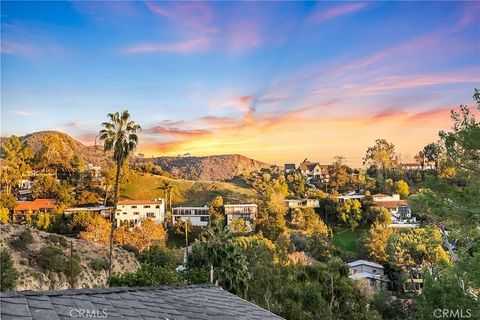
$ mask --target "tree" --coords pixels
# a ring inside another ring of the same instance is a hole
[[[405,274],[411,276],[413,272],[420,268],[425,268],[432,273],[434,272],[437,264],[441,262],[448,263],[450,262],[449,256],[442,247],[442,236],[439,230],[435,227],[430,227],[426,228],[412,228],[394,233],[389,239],[387,249],[390,264],[398,270],[402,271]]]
[[[363,217],[362,215],[361,204],[357,199],[347,199],[344,203],[339,205],[338,210],[339,220],[348,226],[353,230],[358,227]]]
[[[140,251],[142,251],[149,248],[153,245],[161,246],[164,247],[166,240],[166,233],[161,224],[156,224],[153,220],[149,219],[144,219],[133,229],[132,233],[132,237],[133,245]]]
[[[12,195],[10,194],[0,193],[0,209],[6,209],[6,212],[8,216],[8,220],[13,221],[13,213],[17,203],[16,198]]]
[[[383,178],[386,179],[387,175],[387,171],[391,169],[395,165],[395,161],[396,157],[395,148],[394,144],[390,143],[385,139],[377,139],[374,146],[367,149],[366,154],[363,160],[364,165],[366,164],[370,164],[374,166],[383,173]]]
[[[212,201],[208,203],[209,209],[209,214],[211,218],[211,220],[209,221],[215,220],[220,222],[224,220],[225,216],[223,213],[223,208],[224,202],[222,196],[218,195],[217,195]]]
[[[52,198],[57,199],[60,192],[60,185],[57,180],[53,177],[48,175],[38,175],[32,183],[31,188],[33,198],[46,198],[50,199]]]
[[[408,184],[403,180],[400,180],[394,183],[394,189],[395,193],[399,194],[403,199],[407,198],[410,192]]]
[[[26,174],[31,170],[30,163],[33,158],[33,153],[29,146],[25,142],[21,142],[19,138],[13,135],[1,143],[2,157],[5,163],[2,166],[1,183],[5,188],[5,192],[8,194],[12,193],[12,189],[18,186],[19,181],[21,180],[22,176]]]
[[[223,228],[217,223],[213,223],[213,225],[207,229],[202,240],[194,244],[191,252],[188,258],[188,268],[213,268],[214,274],[214,280],[218,282],[224,289],[239,295],[245,295],[250,274],[248,271],[246,257],[241,248],[235,241],[233,235],[227,227]]]
[[[15,289],[19,274],[15,268],[12,259],[10,252],[3,248],[0,251],[0,290],[2,292],[7,290],[12,291]]]
[[[3,207],[0,207],[0,224],[8,224],[10,220],[10,217],[8,209]]]
[[[95,215],[90,223],[87,227],[86,230],[79,233],[79,238],[92,242],[101,244],[105,245],[109,244],[109,235],[111,232],[111,224],[102,217],[98,215]]]
[[[71,160],[76,149],[75,142],[71,139],[62,137],[60,134],[54,133],[46,133],[42,140],[42,147],[37,156],[37,162],[40,168],[46,171],[49,167],[55,171],[55,176],[56,178],[59,170],[66,171],[71,170]]]
[[[429,144],[425,146],[421,152],[421,153],[424,157],[426,159],[430,162],[434,162],[435,164],[435,169],[439,170],[439,162],[441,151],[441,147],[439,144],[435,143],[429,143]]]
[[[374,223],[371,227],[367,235],[364,240],[364,247],[373,261],[384,264],[388,262],[388,258],[387,249],[388,240],[393,233],[393,229],[384,224],[380,223]]]
[[[115,215],[117,210],[119,190],[119,183],[121,172],[121,167],[127,162],[128,158],[135,150],[138,144],[138,140],[137,131],[141,130],[140,126],[130,119],[130,115],[127,109],[120,113],[118,112],[108,114],[109,122],[102,123],[103,128],[99,133],[99,138],[104,144],[104,151],[108,151],[113,150],[113,160],[115,161],[116,171],[114,189],[114,202],[111,217],[110,243],[109,258],[109,264],[110,262],[108,281],[110,282],[112,270],[113,241],[113,234],[115,226]]]
[[[341,156],[336,156],[335,161],[332,165],[329,171],[330,178],[330,187],[338,192],[349,183],[351,179],[350,174],[346,171],[350,168],[344,164],[345,158]]]
[[[76,200],[76,204],[80,206],[98,205],[98,204],[100,200],[99,196],[96,193],[85,190],[78,195],[78,196]]]
[[[250,231],[244,220],[240,218],[241,219],[236,219],[232,220],[229,226],[232,231],[233,232],[242,233]]]

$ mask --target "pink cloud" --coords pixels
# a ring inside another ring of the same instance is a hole
[[[229,50],[235,52],[239,52],[253,48],[259,46],[262,42],[262,37],[259,28],[258,24],[252,20],[243,20],[230,25],[230,28],[228,32],[225,36],[227,46]]]
[[[195,52],[199,52],[204,51],[209,49],[212,41],[208,38],[198,38],[196,39],[188,40],[169,43],[149,43],[141,44],[130,47],[123,50],[126,53],[132,54],[153,53],[157,52],[174,53],[186,54]]]
[[[316,24],[341,16],[351,13],[356,12],[362,9],[368,5],[364,3],[352,3],[350,4],[342,5],[326,10],[321,10],[313,14],[309,19],[309,24]]]

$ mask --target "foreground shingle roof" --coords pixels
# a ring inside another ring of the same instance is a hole
[[[127,288],[123,287],[84,289],[76,289],[57,291],[37,291],[5,292],[0,295],[2,320],[71,320],[75,318],[93,318],[109,319],[167,319],[171,320],[178,319],[186,320],[191,319],[235,320],[240,319],[248,320],[253,319],[283,319],[253,304],[217,287],[208,284],[206,285],[144,287],[135,287]],[[79,314],[83,311],[83,316]]]

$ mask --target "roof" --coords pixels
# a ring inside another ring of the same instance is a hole
[[[58,291],[38,291],[8,292],[0,294],[2,320],[54,320],[80,318],[79,312],[83,311],[83,315],[94,314],[104,319],[172,319],[206,319],[231,320],[242,319],[246,320],[261,319],[282,319],[282,318],[213,285],[208,284],[204,285],[141,287],[135,287],[127,288],[123,287],[84,289],[74,289]]]
[[[305,162],[300,163],[299,168],[300,169],[304,171],[310,171],[314,169],[315,167],[319,165],[319,163],[314,163],[307,161]]]
[[[101,206],[90,206],[88,207],[73,207],[65,209],[64,208],[64,212],[75,211],[99,211],[108,210],[112,208],[113,207]]]
[[[288,163],[290,164],[284,164],[285,171],[286,170],[294,170],[296,169],[296,165],[294,164]]]
[[[350,267],[354,267],[360,265],[367,265],[369,266],[383,269],[384,267],[381,265],[377,263],[364,260],[358,260],[347,263],[347,265]]]
[[[17,202],[17,204],[14,210],[15,211],[37,210],[46,209],[55,209],[57,205],[57,201],[54,199],[36,199],[32,201],[21,201]]]
[[[157,201],[153,200],[122,200],[118,202],[118,205],[141,205],[158,204],[162,204],[163,200],[164,199],[158,199]]]
[[[240,207],[253,206],[257,207],[257,204],[227,204],[223,206],[226,207]]]
[[[408,202],[405,200],[398,200],[396,201],[376,201],[375,204],[376,206],[383,207],[387,209],[393,209],[404,206],[408,206]]]

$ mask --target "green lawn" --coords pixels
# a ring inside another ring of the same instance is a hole
[[[337,230],[333,235],[333,243],[337,248],[341,249],[346,252],[354,254],[358,254],[361,250],[361,243],[363,235],[368,231],[368,228],[358,228],[353,231],[349,229]]]
[[[174,187],[172,193],[173,205],[194,206],[202,206],[212,199],[215,195],[219,195],[223,196],[225,201],[234,200],[247,200],[255,196],[255,191],[247,186],[239,185],[238,181],[234,183],[226,182],[208,182],[168,178],[149,174],[136,174],[130,180],[121,196],[124,199],[143,199],[164,198],[163,191],[157,188],[165,181],[169,181]]]

